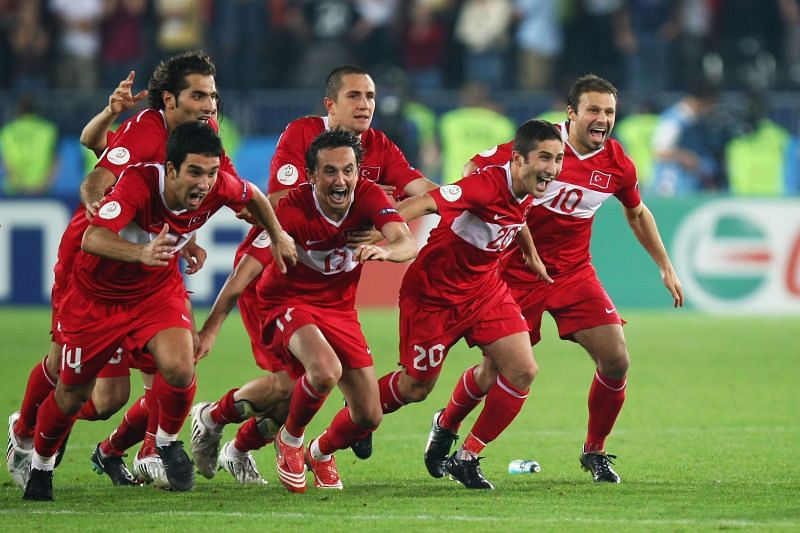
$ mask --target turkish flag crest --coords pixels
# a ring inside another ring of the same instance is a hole
[[[368,180],[373,182],[377,181],[380,175],[381,166],[361,166],[359,169],[360,177]]]
[[[595,187],[602,189],[606,189],[609,187],[612,174],[604,173],[597,170],[593,170],[589,181],[589,185]]]

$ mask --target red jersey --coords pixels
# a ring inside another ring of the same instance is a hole
[[[379,230],[388,222],[405,222],[390,204],[383,190],[366,180],[358,180],[354,190],[352,203],[344,218],[337,222],[327,217],[322,211],[311,186],[305,183],[288,194],[278,205],[276,213],[284,230],[294,238],[298,256],[297,266],[288,268],[287,274],[282,274],[273,262],[265,275],[261,276],[257,288],[260,299],[268,305],[304,303],[320,307],[354,309],[356,288],[363,265],[354,259],[355,250],[346,246],[348,232],[372,226]]]
[[[568,129],[566,124],[559,124],[565,144],[565,155],[561,174],[550,183],[543,197],[535,200],[527,219],[538,252],[551,276],[567,273],[591,263],[590,242],[593,217],[602,204],[613,195],[627,208],[636,207],[641,201],[635,167],[633,163],[616,140],[610,138],[600,149],[584,155],[578,154],[568,141]],[[525,264],[521,253],[509,253],[502,261],[503,278],[512,286],[524,285],[538,278]],[[513,142],[509,142],[472,157],[472,162],[479,166],[510,160]]]
[[[274,156],[271,161],[268,188],[269,193],[293,188],[307,181],[306,174],[306,153],[312,142],[318,135],[329,129],[328,117],[313,117],[309,116],[297,119],[289,123],[279,139]],[[360,176],[365,179],[383,185],[395,186],[394,198],[399,199],[405,196],[404,189],[408,183],[424,177],[421,172],[410,165],[401,151],[385,134],[377,130],[371,128],[360,135],[363,151],[363,160],[359,166]]]
[[[169,233],[178,239],[175,245],[176,250],[182,248],[208,219],[224,205],[236,210],[241,209],[253,196],[253,184],[225,172],[219,172],[215,183],[196,211],[184,210],[174,211],[165,206],[163,196],[165,173],[164,166],[159,164],[143,164],[129,167],[123,174],[111,192],[105,197],[96,217],[92,218],[91,225],[107,228],[130,242],[145,244],[155,238],[165,223],[169,224]],[[168,266],[158,267],[106,259],[79,250],[73,272],[74,280],[78,288],[91,299],[104,303],[130,303],[148,296],[164,288],[168,284],[183,282],[178,266],[179,253],[173,255]]]
[[[148,108],[123,122],[116,131],[107,133],[108,145],[94,168],[107,168],[118,178],[127,166],[140,163],[164,163],[166,159],[166,146],[168,135],[167,125],[162,111]],[[58,260],[54,268],[57,278],[69,274],[75,254],[79,251],[82,237],[89,224],[82,202],[76,210],[70,223],[62,236],[58,252]],[[230,159],[223,153],[220,158],[220,170],[238,176]],[[212,118],[208,123],[214,131],[218,133],[218,124]]]
[[[482,168],[453,184],[428,192],[437,204],[441,218],[437,227],[433,229],[427,242],[404,276],[400,291],[401,296],[413,297],[423,303],[438,306],[458,305],[473,301],[502,288],[503,283],[498,275],[497,266],[503,251],[511,244],[522,227],[533,200],[530,194],[521,199],[514,196],[509,163],[502,166],[490,166]]]

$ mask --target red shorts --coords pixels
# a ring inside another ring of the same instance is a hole
[[[252,353],[258,366],[263,369],[272,372],[277,372],[285,369],[285,363],[264,345],[261,339],[261,316],[257,301],[257,292],[249,287],[243,291],[238,300],[238,305],[242,321],[247,332],[250,338]]]
[[[595,269],[589,264],[577,271],[556,279],[553,285],[540,281],[533,282],[526,289],[511,287],[511,292],[521,309],[530,330],[531,345],[535,345],[541,339],[541,324],[544,311],[548,311],[556,322],[561,339],[575,332],[603,325],[625,323],[617,312],[615,306],[598,279]]]
[[[480,301],[471,303],[468,307],[447,307],[435,308],[421,305],[416,299],[401,296],[399,301],[400,315],[400,363],[411,377],[419,381],[429,381],[436,378],[441,371],[443,362],[449,350],[462,336],[470,346],[483,346],[516,333],[529,331],[518,306],[504,285],[503,289]]]
[[[305,373],[303,366],[289,351],[288,344],[293,334],[301,327],[312,324],[318,328],[334,351],[344,367],[355,369],[372,366],[373,362],[370,350],[363,335],[356,310],[325,309],[301,304],[294,306],[285,306],[281,305],[274,307],[264,320],[262,328],[262,336],[266,349],[270,350],[281,362],[281,370],[287,371],[293,379],[297,379]]]
[[[67,385],[78,385],[87,383],[96,377],[105,364],[116,356],[119,347],[142,348],[157,332],[174,327],[192,329],[192,322],[188,316],[185,301],[185,291],[181,285],[158,292],[146,299],[132,304],[104,304],[89,299],[73,285],[65,292],[59,311],[59,318],[64,342],[59,379]]]

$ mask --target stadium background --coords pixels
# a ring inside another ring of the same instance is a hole
[[[132,68],[137,70],[136,90],[143,88],[155,62],[181,49],[204,48],[218,63],[218,86],[225,104],[221,122],[227,148],[242,176],[265,185],[268,164],[280,131],[293,118],[322,111],[322,79],[331,66],[348,61],[364,64],[374,73],[379,94],[374,126],[385,130],[434,181],[442,181],[446,146],[439,129],[443,116],[468,104],[490,107],[516,123],[563,106],[563,94],[574,77],[589,70],[609,78],[621,89],[619,125],[626,117],[646,111],[657,114],[683,97],[700,75],[720,88],[720,102],[710,120],[711,130],[728,140],[740,133],[754,94],[765,104],[763,115],[787,130],[792,139],[783,162],[785,186],[771,195],[746,196],[726,185],[724,158],[716,185],[698,195],[659,196],[648,184],[649,178],[640,167],[645,199],[659,222],[662,235],[686,287],[688,306],[707,312],[729,314],[800,314],[800,218],[794,181],[800,172],[800,45],[800,9],[795,0],[758,3],[737,0],[509,2],[491,2],[515,11],[498,33],[501,37],[479,55],[457,29],[473,1],[421,0],[412,2],[319,0],[187,1],[154,0],[49,2],[0,1],[0,24],[4,29],[0,67],[0,126],[13,122],[22,101],[34,105],[38,115],[54,124],[58,133],[49,185],[43,193],[25,194],[3,189],[0,205],[0,305],[47,304],[58,238],[77,199],[77,187],[92,161],[76,139],[84,123],[103,106],[116,82]],[[625,308],[664,308],[670,305],[648,256],[637,246],[617,207],[606,207],[597,214],[592,250],[600,275],[618,305]],[[200,237],[210,256],[204,271],[188,281],[198,305],[208,305],[227,274],[233,250],[245,231],[232,217],[220,216]],[[542,86],[528,90],[517,66],[526,50],[525,24],[550,24],[552,74]],[[401,278],[402,268],[370,265],[359,295],[361,305],[393,306],[396,286],[372,281]],[[621,20],[629,20],[628,29],[641,40],[648,28],[673,32],[658,45],[667,50],[666,61],[649,47],[632,54],[621,45]],[[409,36],[426,12],[439,33],[420,50]],[[19,46],[15,40],[30,23],[34,35],[42,34],[45,46]],[[83,47],[69,44],[77,20],[90,37]],[[649,77],[636,76],[632,63],[649,60]],[[8,174],[3,164],[0,184]]]

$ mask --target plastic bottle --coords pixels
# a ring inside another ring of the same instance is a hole
[[[520,474],[537,473],[541,471],[539,463],[533,460],[525,460],[517,459],[519,460],[514,460],[509,463],[508,470],[509,474]]]

